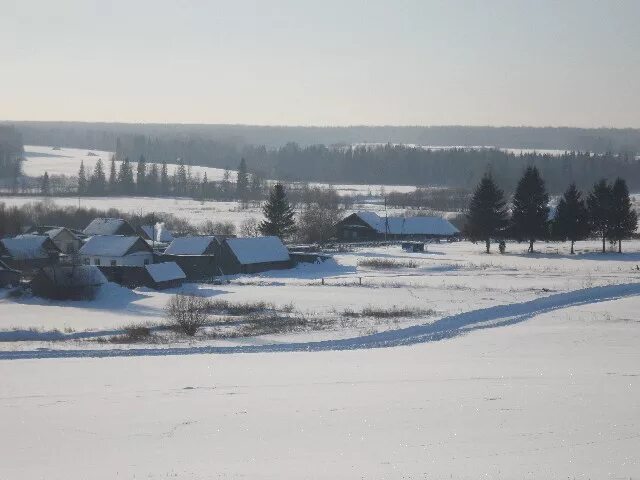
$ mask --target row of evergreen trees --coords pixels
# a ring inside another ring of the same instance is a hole
[[[78,181],[77,194],[83,196],[126,195],[164,196],[189,196],[202,199],[238,199],[244,204],[262,194],[264,187],[264,181],[259,175],[251,175],[248,171],[246,161],[241,159],[235,181],[231,177],[230,171],[225,171],[222,181],[209,181],[206,174],[193,176],[180,159],[172,175],[169,174],[166,161],[159,165],[155,163],[148,163],[142,155],[134,167],[126,156],[117,166],[116,159],[112,157],[108,179],[102,160],[98,159],[92,172],[87,172],[82,161],[78,173]],[[42,190],[46,195],[44,187],[44,178]]]
[[[502,240],[507,238],[529,242],[529,252],[533,252],[535,240],[553,239],[571,242],[571,254],[574,254],[574,242],[595,236],[602,239],[602,252],[606,251],[606,239],[618,243],[618,252],[622,251],[622,240],[635,233],[637,226],[637,213],[633,210],[626,181],[619,177],[611,184],[604,179],[598,181],[585,199],[574,183],[569,186],[560,200],[550,220],[549,196],[537,167],[530,166],[526,169],[515,190],[510,211],[505,200],[503,191],[499,188],[490,173],[484,175],[476,189],[471,200],[466,227],[466,233],[472,240],[485,242],[489,254],[491,238]]]

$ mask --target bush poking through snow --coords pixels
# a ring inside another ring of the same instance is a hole
[[[207,311],[208,303],[206,299],[197,296],[178,293],[170,298],[165,308],[167,318],[168,318],[172,327],[181,332],[190,336],[194,336],[197,332],[206,322],[208,315]]]
[[[360,317],[379,318],[406,318],[424,316],[433,316],[436,312],[431,309],[423,309],[416,307],[400,307],[394,306],[387,308],[368,306],[365,307],[359,312],[349,308],[345,309],[342,314],[345,317],[356,318]]]
[[[131,325],[124,328],[125,333],[120,335],[113,336],[107,339],[100,337],[96,339],[99,343],[103,343],[107,342],[117,344],[125,344],[147,342],[151,340],[152,333],[149,327],[142,325]]]
[[[204,300],[206,314],[213,314],[240,315],[246,315],[263,312],[276,309],[273,304],[262,301],[250,302],[229,302],[225,300]]]
[[[367,267],[377,269],[384,269],[407,268],[415,268],[418,266],[417,263],[411,260],[407,262],[389,259],[375,258],[361,260],[357,263],[359,267]]]

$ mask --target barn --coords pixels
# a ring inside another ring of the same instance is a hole
[[[219,260],[222,271],[226,274],[251,273],[257,273],[269,270],[284,269],[291,268],[293,264],[287,248],[278,237],[272,236],[265,237],[227,238],[223,241]]]
[[[96,218],[84,229],[83,233],[87,236],[107,235],[138,236],[135,229],[128,222],[123,219],[113,218]]]
[[[444,218],[433,216],[395,217],[381,217],[374,212],[355,212],[342,220],[335,226],[336,236],[340,241],[355,242],[393,240],[419,240],[453,238],[459,235],[459,230]]]
[[[160,258],[163,261],[175,262],[184,272],[188,280],[195,281],[203,281],[210,280],[221,274],[220,268],[218,260],[221,249],[221,244],[219,239],[214,236],[189,236],[174,238],[171,243]]]
[[[142,266],[153,263],[153,251],[150,245],[145,240],[140,237],[115,235],[97,235],[88,239],[86,243],[82,246],[79,252],[84,264],[88,265],[103,266]]]
[[[18,285],[20,281],[21,272],[17,270],[11,268],[4,263],[0,259],[0,288],[12,287]]]

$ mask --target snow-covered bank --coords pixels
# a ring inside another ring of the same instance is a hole
[[[503,478],[636,478],[640,473],[640,370],[640,323],[636,322],[637,298],[629,298],[592,305],[577,306],[538,315],[529,321],[433,343],[388,349],[331,352],[210,356],[154,357],[0,362],[1,385],[0,406],[3,417],[1,478],[46,479],[91,478],[251,478],[276,479]]]

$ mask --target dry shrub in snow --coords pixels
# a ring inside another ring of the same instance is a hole
[[[205,235],[234,235],[236,231],[235,225],[231,222],[214,222],[208,219],[200,228],[200,232]]]
[[[375,258],[361,260],[358,262],[358,266],[379,269],[409,268],[417,268],[417,263],[411,260],[407,262],[400,261],[391,259]]]
[[[175,329],[189,336],[193,336],[197,333],[198,329],[204,325],[207,319],[207,300],[197,296],[178,293],[170,298],[165,308],[167,318]]]

